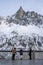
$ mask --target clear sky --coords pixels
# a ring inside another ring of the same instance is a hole
[[[0,16],[4,16],[11,15],[15,13],[16,13],[16,12],[20,7],[21,5],[25,11],[34,11],[38,12],[38,13],[43,15],[43,0],[0,0]]]

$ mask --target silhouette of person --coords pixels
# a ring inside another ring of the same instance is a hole
[[[21,50],[20,48],[20,53],[21,59],[22,61],[23,52],[22,48]]]
[[[30,61],[32,58],[32,49],[30,47],[29,56]]]
[[[12,50],[12,60],[15,60],[16,48],[15,48],[13,49]]]

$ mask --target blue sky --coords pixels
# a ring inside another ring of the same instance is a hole
[[[11,15],[15,13],[16,13],[16,12],[20,7],[21,5],[25,11],[33,11],[38,12],[38,13],[43,15],[43,0],[0,0],[0,16],[4,16]]]

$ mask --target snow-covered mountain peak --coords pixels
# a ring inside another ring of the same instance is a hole
[[[9,45],[8,47],[9,44],[11,49],[14,45],[15,46],[17,47],[17,45],[21,47],[24,46],[26,49],[28,45],[28,48],[31,44],[33,48],[34,45],[36,49],[36,50],[39,49],[39,46],[41,50],[41,46],[43,50],[43,43],[42,45],[43,41],[43,16],[38,14],[33,11],[29,12],[30,11],[26,12],[24,11],[22,7],[20,7],[18,11],[17,11],[15,15],[13,15],[1,18],[0,21],[1,22],[0,27],[0,42],[1,48],[0,49],[4,49],[2,48],[7,49],[8,49]],[[10,45],[9,43],[9,39],[11,43]],[[7,42],[6,40],[7,37]],[[3,18],[4,18],[4,19],[3,20]],[[2,20],[1,21],[1,19],[2,19]],[[39,42],[40,42],[40,43],[39,44]],[[36,47],[37,47],[38,48],[36,48]]]
[[[10,16],[7,16],[6,18],[6,22],[10,23],[14,22],[13,23],[21,25],[27,25],[31,24],[38,25],[42,25],[43,23],[43,16],[33,11],[30,12],[30,11],[25,12],[21,6],[16,13]]]

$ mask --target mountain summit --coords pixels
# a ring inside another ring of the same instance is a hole
[[[19,9],[16,13],[16,18],[20,18],[24,16],[25,12],[21,6],[20,7]]]
[[[14,22],[13,23],[21,25],[27,25],[31,24],[38,25],[42,25],[43,23],[43,16],[37,13],[38,12],[30,11],[32,12],[28,11],[27,12],[24,10],[23,9],[20,5],[20,7],[16,13],[16,14],[9,16],[6,17],[6,22],[10,23]]]

